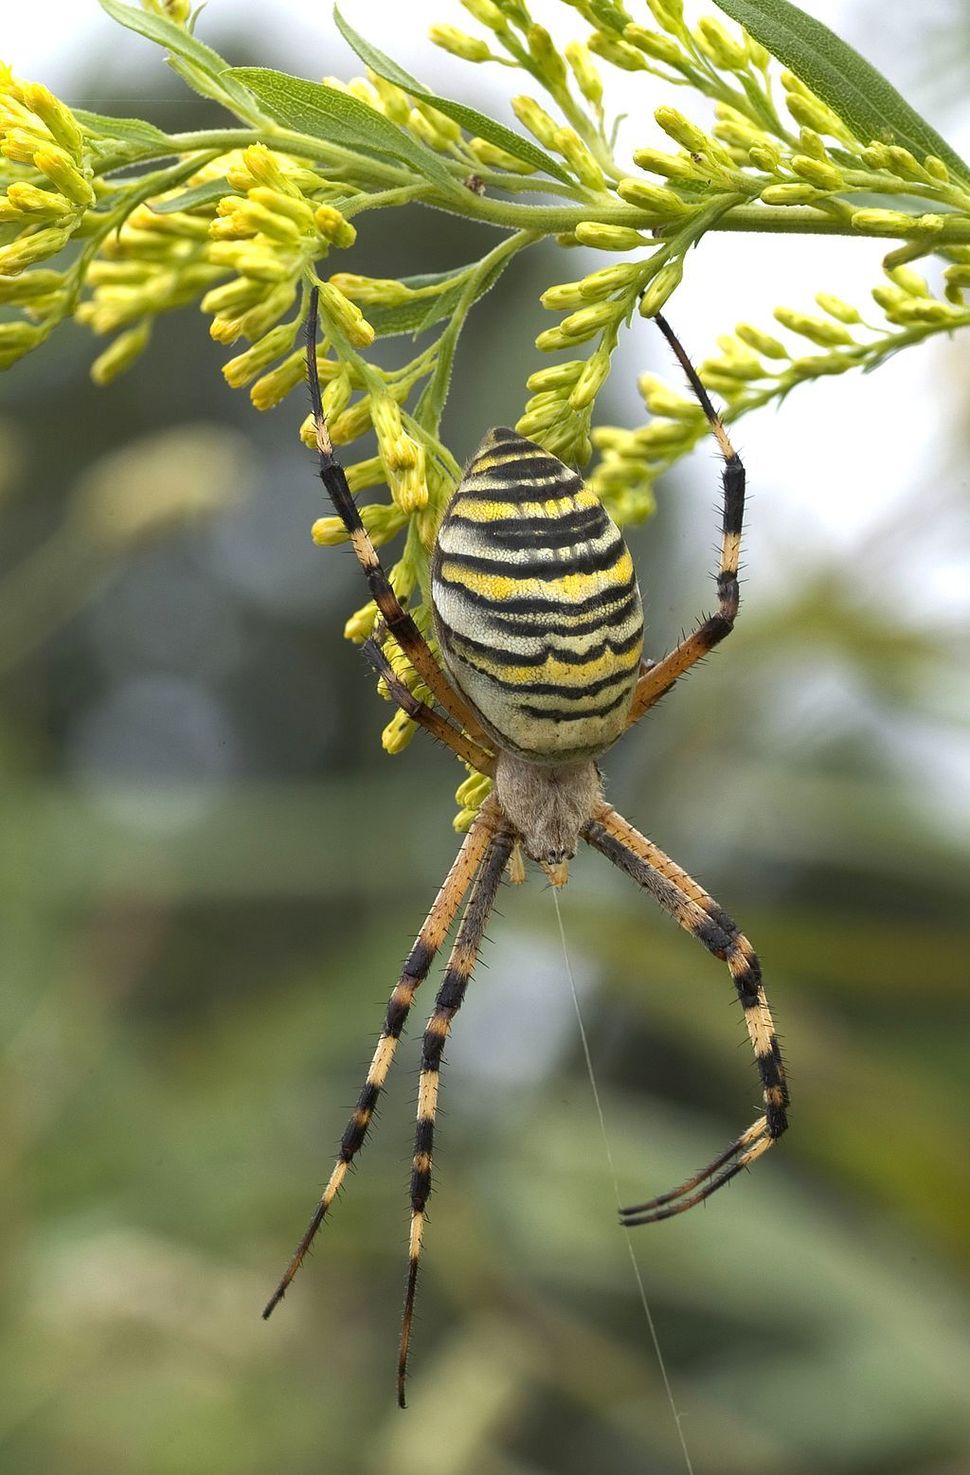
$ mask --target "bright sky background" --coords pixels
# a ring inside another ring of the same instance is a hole
[[[789,578],[793,563],[814,563],[820,555],[849,557],[891,525],[895,508],[911,503],[913,492],[942,470],[962,480],[969,473],[940,465],[952,441],[947,428],[960,411],[966,344],[937,339],[927,346],[898,356],[873,375],[829,380],[796,392],[782,408],[744,422],[740,437],[758,498],[748,557],[761,537],[790,539],[793,526],[799,526],[799,547],[785,549]],[[877,242],[819,238],[772,239],[721,235],[692,254],[672,317],[695,359],[712,350],[714,336],[744,319],[771,329],[771,311],[779,303],[811,311],[814,290],[829,290],[865,309],[886,247]],[[114,67],[125,54],[145,56],[150,44],[116,26],[92,0],[34,0],[28,4],[7,4],[0,28],[0,52],[18,73],[63,89],[68,101],[81,101],[70,88],[78,60],[109,46]],[[309,76],[359,73],[359,65],[334,29],[328,4],[299,1],[209,0],[197,30],[218,45],[220,33],[238,22],[251,31],[264,28],[274,62]],[[474,32],[476,26],[455,0],[344,0],[347,17],[423,79],[455,92],[467,66],[430,46],[425,34],[432,21],[449,21]],[[892,25],[870,34],[872,17],[880,13],[864,0],[810,0],[809,9],[891,73],[894,46],[906,45],[907,7],[899,5]],[[951,617],[970,609],[965,546],[953,547],[952,533],[929,553],[933,576],[918,592],[918,604]],[[631,118],[623,135],[626,146],[666,141],[643,111],[641,74],[632,78],[605,65],[611,87],[629,92]],[[514,123],[501,101],[522,88],[517,72],[481,66],[476,75],[483,103]],[[643,416],[632,385],[646,361],[636,327],[619,368],[630,384],[629,416]],[[562,5],[536,0],[533,12],[574,34],[583,34],[586,26]],[[969,108],[945,130],[956,149],[970,153]],[[137,112],[144,96],[115,99],[117,112]],[[777,523],[770,504],[783,495],[785,516]],[[698,476],[711,472],[699,456]],[[569,275],[577,274],[577,256],[571,257]]]

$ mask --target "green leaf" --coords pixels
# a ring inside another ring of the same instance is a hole
[[[161,215],[188,210],[215,202],[232,191],[227,178],[222,178],[206,181],[183,192],[175,197],[161,201],[154,200],[149,202],[152,212]]]
[[[906,147],[920,160],[929,153],[941,158],[963,181],[970,181],[970,167],[869,62],[827,27],[787,0],[716,0],[720,8],[747,31],[839,115],[863,143],[880,142]]]
[[[460,267],[447,272],[401,278],[403,285],[416,290],[441,283],[451,283],[441,293],[392,306],[368,305],[365,310],[367,318],[380,338],[408,334],[417,335],[444,318],[452,316],[467,285],[469,267]],[[478,300],[495,284],[511,257],[506,257],[497,262],[494,268],[477,285],[474,301]]]
[[[245,67],[232,69],[228,75],[245,85],[269,115],[282,126],[296,132],[366,153],[386,161],[388,154],[451,195],[461,187],[434,152],[357,98],[321,83],[315,83],[270,69]]]
[[[511,129],[466,104],[437,96],[385,54],[357,33],[335,7],[333,13],[338,29],[362,61],[377,74],[414,97],[428,103],[473,134],[479,136],[517,158],[569,185],[575,185],[575,181],[561,165],[543,150]]]
[[[119,0],[97,0],[103,10],[120,24],[166,48],[175,57],[181,58],[213,85],[207,95],[218,98],[226,97],[240,104],[244,115],[247,103],[251,103],[244,88],[227,78],[228,64],[218,53],[201,42],[181,27],[163,17],[123,3]]]
[[[160,149],[167,147],[169,154],[177,151],[166,134],[149,123],[139,119],[118,118],[74,108],[73,114],[80,126],[89,134],[96,138],[128,145],[132,153],[149,151],[156,155]]]

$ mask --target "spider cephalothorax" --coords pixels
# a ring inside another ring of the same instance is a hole
[[[696,373],[664,319],[656,317],[710,423],[724,460],[724,503],[717,610],[658,662],[642,662],[643,615],[633,564],[620,532],[578,476],[550,453],[506,428],[489,431],[465,471],[439,528],[432,566],[432,600],[443,669],[392,589],[335,458],[325,424],[316,369],[316,296],[309,317],[308,375],[316,422],[321,477],[347,531],[383,621],[430,692],[435,705],[418,700],[395,675],[377,639],[364,647],[398,706],[479,772],[493,777],[494,790],[472,825],[423,925],[390,998],[380,1039],[331,1176],[296,1252],[263,1314],[267,1317],[286,1292],[365,1138],[417,990],[468,896],[448,965],[424,1034],[411,1188],[410,1262],[399,1361],[398,1396],[402,1407],[414,1300],[431,1169],[438,1082],[444,1044],[465,993],[492,906],[507,866],[522,880],[520,850],[539,863],[555,886],[563,885],[580,838],[612,860],[708,950],[727,964],[738,995],[761,1079],[764,1113],[721,1154],[676,1189],[621,1211],[624,1224],[637,1225],[672,1216],[703,1200],[763,1154],[786,1128],[788,1096],[780,1050],[753,948],[724,911],[695,881],[605,802],[595,759],[732,630],[738,607],[738,570],[744,501],[744,471]]]

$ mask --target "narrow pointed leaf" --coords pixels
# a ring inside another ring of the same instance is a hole
[[[134,152],[156,152],[170,143],[167,135],[151,124],[139,119],[110,117],[74,107],[73,114],[80,126],[91,135],[106,142],[116,142],[127,146]],[[178,151],[173,144],[169,151],[174,154]]]
[[[400,161],[426,179],[450,193],[462,188],[435,153],[375,110],[351,95],[325,84],[312,82],[270,69],[247,67],[233,69],[227,74],[247,88],[264,111],[283,127],[344,147],[361,150],[374,157]]]
[[[385,54],[355,31],[335,7],[333,14],[338,28],[361,60],[379,76],[416,98],[428,103],[471,133],[485,139],[521,161],[527,163],[569,185],[575,185],[575,181],[559,163],[530,140],[469,105],[437,96]]]
[[[213,84],[213,90],[245,106],[247,100],[245,90],[227,78],[228,63],[215,51],[198,40],[184,29],[164,17],[115,0],[97,0],[103,10],[120,24],[166,48],[172,55],[186,61],[199,74]]]
[[[417,335],[454,313],[467,283],[467,266],[447,272],[414,276],[401,279],[405,286],[416,289],[440,283],[451,283],[438,294],[395,305],[368,304],[364,310],[367,318],[380,338],[408,334]],[[512,257],[505,257],[496,263],[493,270],[478,283],[475,300],[479,300],[496,282]]]
[[[964,181],[970,181],[970,167],[870,63],[830,29],[787,0],[717,0],[717,4],[837,113],[863,143],[882,142],[907,147],[919,160],[929,154],[939,157]]]

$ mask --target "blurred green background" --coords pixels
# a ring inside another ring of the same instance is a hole
[[[394,1471],[396,1475],[664,1475],[684,1468],[616,1210],[547,888],[506,889],[448,1057],[407,1414],[394,1406],[394,1370],[404,1273],[418,1029],[401,1051],[376,1132],[314,1255],[269,1325],[258,1314],[307,1218],[360,1083],[397,969],[457,844],[450,827],[459,768],[429,743],[387,760],[377,738],[390,713],[340,626],[363,596],[349,549],[314,550],[308,525],[323,509],[312,460],[296,441],[300,398],[263,418],[225,387],[201,316],[165,321],[148,357],[107,391],[89,385],[90,338],[65,330],[3,380],[0,408],[0,569],[2,1021],[3,1330],[0,1336],[0,1467],[14,1475],[248,1475]],[[792,1068],[793,1130],[779,1149],[705,1208],[633,1236],[697,1475],[957,1474],[970,1468],[967,1336],[967,694],[968,345],[956,341],[861,381],[817,386],[742,428],[753,493],[743,614],[734,639],[607,760],[611,800],[707,885],[756,942]],[[757,1085],[728,974],[589,851],[562,899],[566,930],[624,1201],[670,1187],[749,1122]],[[551,249],[511,271],[463,341],[446,429],[458,457],[519,411],[545,284],[580,273]],[[656,655],[710,602],[717,463],[703,451],[660,486],[658,517],[632,535]],[[765,323],[776,300],[758,281],[789,243],[707,243],[671,312],[697,358],[741,315]],[[146,45],[115,60],[107,20],[96,45],[77,56],[66,98],[124,113],[115,96],[148,92],[155,121],[185,128],[207,121]],[[364,232],[350,269],[380,275],[437,270],[479,255],[484,237],[460,221],[396,211],[393,238]],[[237,7],[211,6],[207,36],[227,54],[316,73],[350,68],[339,50],[313,60],[295,38],[255,49]],[[630,422],[635,372],[670,368],[641,326],[599,419]],[[944,5],[934,16],[934,47],[951,35],[934,122],[959,124],[953,47],[966,65],[968,40]],[[862,248],[826,242],[827,290]]]

